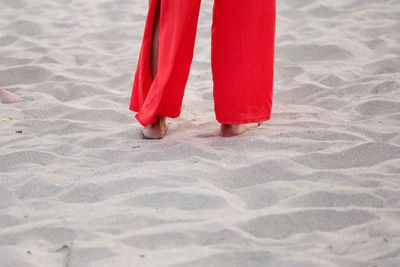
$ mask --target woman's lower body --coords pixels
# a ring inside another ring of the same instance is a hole
[[[245,124],[265,121],[270,119],[273,94],[274,56],[276,0],[215,0],[213,14],[211,54],[211,61],[214,87],[213,91],[216,120],[222,124]],[[201,0],[150,0],[148,13],[140,56],[135,76],[130,106],[131,110],[137,112],[136,118],[144,127],[156,123],[160,117],[176,118],[180,115],[184,93],[193,56],[196,33]],[[154,52],[156,46],[157,52],[157,68],[154,72]],[[157,46],[154,45],[156,35]],[[158,35],[153,34],[158,30]]]

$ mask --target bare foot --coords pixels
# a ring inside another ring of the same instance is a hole
[[[1,99],[3,103],[8,104],[12,103],[21,102],[24,100],[19,97],[19,96],[4,89],[0,88],[0,99]]]
[[[142,132],[145,138],[150,139],[162,139],[166,133],[168,129],[168,126],[166,121],[166,117],[157,115],[157,120],[154,124],[148,125],[148,126],[144,128]]]
[[[239,135],[246,131],[247,129],[256,128],[262,124],[262,122],[260,122],[258,123],[237,124],[221,124],[220,131],[220,135],[223,137],[229,137]]]

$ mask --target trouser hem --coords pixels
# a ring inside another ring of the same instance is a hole
[[[218,122],[222,124],[241,124],[250,123],[261,122],[265,121],[270,120],[270,116],[266,116],[268,117],[263,117],[254,119],[250,119],[237,121],[223,120],[217,119]]]

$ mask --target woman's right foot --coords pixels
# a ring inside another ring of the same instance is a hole
[[[142,132],[144,136],[144,138],[149,139],[162,139],[165,135],[168,129],[168,126],[166,121],[166,117],[157,115],[157,120],[154,124],[148,125],[148,126],[144,128]]]

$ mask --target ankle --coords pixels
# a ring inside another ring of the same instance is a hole
[[[166,118],[165,116],[157,115],[156,116],[157,119],[155,124],[165,124],[166,122]]]

